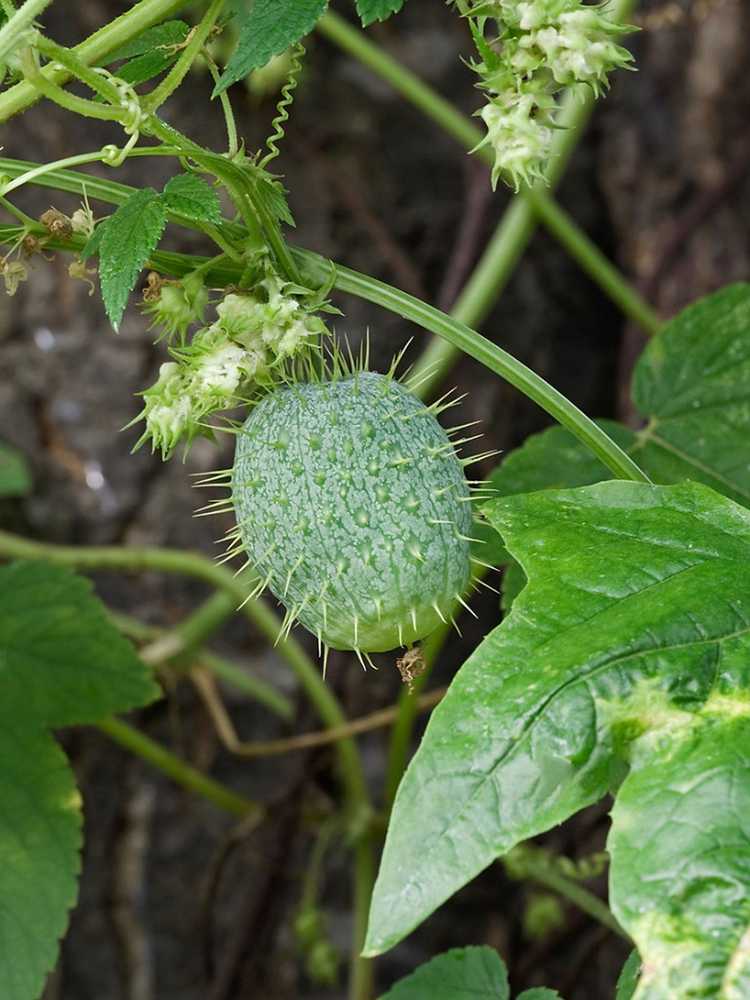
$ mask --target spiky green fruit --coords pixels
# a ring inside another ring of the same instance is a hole
[[[328,647],[369,652],[384,651],[422,638],[450,616],[453,601],[465,591],[470,577],[469,529],[472,521],[469,488],[450,439],[429,408],[393,378],[367,371],[327,381],[298,383],[271,391],[254,409],[239,432],[232,478],[232,501],[237,517],[237,539],[275,596],[286,605],[290,618],[297,618]]]

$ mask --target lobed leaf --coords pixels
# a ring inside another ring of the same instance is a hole
[[[669,484],[688,478],[702,482],[738,502],[750,507],[750,284],[734,284],[693,304],[671,321],[649,343],[634,369],[632,399],[649,424],[639,433],[609,419],[597,422],[657,483]],[[490,485],[502,496],[545,489],[582,486],[605,480],[611,476],[607,468],[564,428],[557,426],[533,436],[506,457],[490,477]]]
[[[159,694],[151,675],[134,650],[109,621],[100,602],[92,595],[89,582],[65,569],[34,562],[17,562],[0,568],[0,720],[21,719],[25,725],[56,727],[97,721],[116,711],[123,711],[149,702]]]
[[[41,995],[45,978],[55,965],[60,939],[66,928],[69,911],[76,899],[82,837],[82,820],[79,796],[72,773],[64,754],[49,733],[28,724],[22,715],[14,717],[3,712],[0,727],[0,897],[0,978],[3,1000],[35,1000]]]
[[[91,243],[95,246],[98,238],[100,284],[106,311],[114,328],[118,329],[129,295],[135,285],[139,274],[158,243],[165,227],[167,209],[163,198],[152,188],[147,187],[134,192],[106,221],[100,224],[84,250],[87,255],[91,254]]]
[[[670,482],[687,476],[699,480],[746,506],[750,505],[750,462],[747,455],[750,436],[750,284],[733,284],[691,305],[672,321],[647,346],[635,369],[632,390],[633,400],[640,412],[650,418],[631,455],[662,482]]]
[[[716,689],[746,684],[743,668],[750,670],[750,512],[699,484],[664,487],[611,482],[572,491],[546,491],[494,501],[485,510],[529,579],[507,619],[485,638],[459,671],[447,695],[433,713],[424,738],[399,788],[373,899],[365,953],[378,954],[395,944],[453,893],[515,844],[547,829],[603,796],[616,776],[622,749],[646,727],[667,723],[675,712],[698,711]],[[723,671],[717,676],[716,663],[722,657]]]
[[[112,712],[146,704],[159,693],[148,670],[111,624],[87,582],[64,569],[40,563],[24,562],[0,567],[0,847],[0,980],[3,1000],[34,1000],[41,994],[46,974],[53,968],[70,909],[75,902],[82,823],[79,794],[65,756],[45,728],[99,720]]]
[[[256,194],[262,202],[265,209],[273,218],[294,227],[295,222],[288,204],[285,190],[279,181],[273,178],[260,168],[255,167],[253,174]]]
[[[165,204],[171,210],[192,219],[217,224],[221,222],[221,208],[217,191],[202,178],[195,174],[185,173],[174,177],[168,181],[163,190]]]
[[[509,996],[507,973],[504,963],[496,951],[488,946],[455,948],[434,958],[421,966],[414,972],[401,980],[382,996],[381,1000],[471,1000],[508,1000]]]
[[[326,9],[328,0],[254,0],[249,9],[242,11],[232,10],[240,20],[238,44],[215,88],[213,96],[219,95],[233,83],[243,78],[253,70],[264,66],[269,60],[306,36]]]
[[[750,701],[746,692],[743,697],[725,699],[720,711],[706,719],[691,720],[671,734],[648,734],[630,773],[621,786],[612,814],[612,827],[608,843],[611,854],[610,897],[613,911],[637,944],[644,966],[632,1000],[673,1000],[677,997],[739,1000],[750,995]],[[749,666],[744,646],[745,671]]]
[[[356,9],[364,28],[376,21],[383,21],[389,18],[393,14],[399,12],[402,8],[405,0],[355,0]]]

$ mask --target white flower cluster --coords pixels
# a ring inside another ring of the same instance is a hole
[[[249,399],[258,385],[272,380],[275,367],[307,346],[314,344],[326,330],[324,322],[307,311],[296,298],[286,293],[287,285],[272,274],[258,284],[258,294],[230,293],[217,305],[217,322],[195,334],[190,346],[171,349],[174,360],[161,365],[158,381],[143,393],[144,408],[138,419],[144,419],[147,426],[137,446],[150,439],[153,450],[159,450],[166,460],[182,438],[188,443],[200,434],[211,433],[205,422],[212,413],[227,409]]]
[[[608,75],[614,69],[627,66],[632,60],[632,55],[615,40],[630,29],[608,18],[600,5],[585,4],[578,0],[494,0],[477,0],[472,4],[461,3],[464,12],[471,20],[475,38],[481,39],[484,59],[474,65],[489,96],[489,102],[479,113],[489,131],[484,141],[491,145],[495,153],[492,183],[504,176],[515,189],[542,177],[550,155],[556,107],[555,95],[563,87],[578,83],[589,84],[597,96],[607,87]],[[488,44],[484,36],[488,19],[495,20],[498,30],[497,37]]]

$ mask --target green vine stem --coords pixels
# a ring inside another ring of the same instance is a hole
[[[120,100],[120,94],[114,84],[101,73],[97,72],[79,60],[72,50],[58,44],[44,36],[40,36],[36,41],[35,46],[40,53],[45,56],[48,60],[58,62],[76,78],[87,85],[93,91],[113,105],[118,104]]]
[[[223,7],[225,0],[212,0],[206,12],[198,24],[192,30],[188,38],[187,44],[170,70],[164,78],[144,99],[142,103],[146,113],[154,113],[179,86],[214,28]]]
[[[193,577],[227,593],[263,636],[274,644],[278,638],[280,622],[274,612],[260,600],[247,600],[248,584],[228,569],[199,554],[180,550],[143,547],[76,547],[33,541],[0,530],[0,555],[7,558],[38,559],[83,570],[111,569],[134,572],[152,570]],[[331,690],[324,682],[318,668],[294,639],[279,640],[276,647],[292,668],[325,725],[331,727],[343,724],[346,720],[343,712]],[[342,741],[339,746],[342,776],[353,805],[358,807],[367,802],[366,789],[356,749],[352,741]]]
[[[41,70],[36,63],[31,49],[26,49],[21,58],[21,64],[26,80],[45,97],[69,111],[80,116],[109,121],[117,121],[123,123],[129,119],[129,113],[125,110],[77,96],[65,90],[49,79]]]
[[[184,651],[176,654],[177,661],[166,660],[170,668],[178,672],[197,664],[204,667],[221,680],[287,722],[291,721],[294,716],[294,704],[274,686],[263,681],[227,660],[205,649],[194,648],[192,656],[187,656]],[[167,629],[147,624],[120,612],[109,610],[108,614],[114,625],[125,635],[137,642],[153,643],[154,653],[174,647],[176,629]],[[148,654],[150,647],[141,650],[141,655]],[[161,659],[155,666],[159,668],[165,663]],[[220,591],[214,596],[224,598],[224,593]],[[232,612],[237,611],[233,601],[231,601]],[[195,614],[208,604],[208,600]],[[143,659],[152,659],[146,655]]]
[[[630,284],[622,280],[617,270],[610,265],[596,245],[576,226],[571,224],[570,217],[562,210],[554,199],[542,195],[536,188],[525,193],[524,197],[532,206],[537,216],[566,249],[588,275],[596,281],[602,289],[627,317],[639,325],[650,337],[659,332],[663,325],[661,318],[637,293]]]
[[[218,807],[239,817],[254,816],[258,823],[266,816],[263,807],[235,793],[191,766],[133,727],[115,718],[110,718],[98,723],[95,727],[116,743],[151,764],[186,789],[210,801]]]
[[[71,50],[82,63],[88,65],[98,64],[111,52],[125,44],[144,31],[167,18],[186,5],[186,0],[140,0],[126,12],[101,28]],[[0,94],[0,123],[34,104],[41,96],[38,90],[26,80]],[[46,66],[42,72],[48,79],[59,86],[70,80],[70,73],[64,69],[57,70]],[[2,32],[8,27],[9,21],[0,32],[0,44],[2,41]]]
[[[525,365],[468,326],[413,296],[376,279],[336,264],[334,284],[339,290],[351,293],[383,307],[442,337],[456,348],[472,357],[516,387],[525,395],[536,402],[557,421],[568,429],[598,457],[603,461],[616,477],[639,482],[650,482],[648,478],[630,457],[576,406]],[[296,250],[296,255],[320,285],[324,281],[327,268],[322,258],[307,251]]]
[[[567,428],[619,478],[639,482],[650,482],[647,476],[627,454],[592,420],[563,395],[525,365],[472,329],[417,298],[383,282],[338,264],[335,268],[334,284],[336,288],[372,302],[444,338],[454,346],[480,362],[520,390],[525,395],[535,401],[558,422]],[[171,253],[155,252],[148,264],[153,268],[172,274],[186,274],[206,259]],[[330,262],[311,251],[295,250],[294,254],[303,266],[313,285],[322,285],[330,275]],[[221,281],[228,283],[240,277],[237,268],[228,264],[221,269]],[[4,233],[0,226],[0,241]]]
[[[547,193],[544,184],[527,190],[512,199],[481,259],[452,310],[453,317],[473,327],[480,324],[509,280],[534,231],[537,218],[544,222],[567,250],[627,315],[651,334],[662,325],[658,317],[609,261]],[[336,14],[330,11],[318,21],[318,29],[326,37],[370,68],[466,149],[473,150],[482,141],[483,133],[476,125],[430,87]],[[557,185],[593,109],[594,95],[588,87],[580,87],[568,92],[561,112],[546,180],[552,190]],[[414,373],[425,376],[420,388],[424,396],[431,395],[457,356],[456,348],[443,340],[434,340],[417,363]],[[635,0],[618,0],[613,6],[612,18],[625,21],[635,7]],[[489,146],[482,146],[475,153],[491,166],[494,154]]]
[[[4,60],[6,55],[14,50],[26,31],[30,28],[34,21],[50,3],[52,0],[27,0],[20,9],[14,11],[5,24],[0,29],[0,62]]]
[[[526,844],[522,844],[510,851],[508,855],[501,859],[501,863],[511,878],[522,880],[529,879],[554,891],[594,918],[613,932],[627,941],[631,940],[604,902],[577,882],[563,874],[555,863],[555,859],[545,851]]]
[[[290,637],[279,639],[280,623],[274,612],[263,601],[247,600],[247,582],[226,568],[197,553],[162,548],[74,547],[33,541],[0,531],[0,556],[25,559],[41,559],[82,570],[111,569],[129,571],[153,570],[191,576],[227,593],[265,638],[276,647],[292,669],[325,726],[331,728],[344,724],[346,719],[339,702],[302,646]],[[372,962],[360,954],[366,928],[367,915],[374,877],[373,843],[371,830],[372,810],[359,751],[354,740],[350,738],[336,742],[335,747],[345,798],[349,830],[354,852],[354,903],[355,925],[353,934],[349,1000],[370,1000],[372,989]]]
[[[176,664],[168,660],[170,667],[178,671],[191,668],[197,662],[234,689],[267,708],[280,718],[287,722],[291,721],[294,715],[294,705],[277,688],[248,673],[233,663],[205,649],[195,649],[190,658],[182,651]],[[109,618],[123,634],[138,642],[158,644],[162,642],[172,644],[177,629],[164,629],[144,623],[128,615],[108,610]],[[233,600],[230,605],[233,613],[236,609]],[[224,598],[223,591],[214,596]],[[141,649],[141,655],[149,651]],[[163,665],[161,660],[156,667]]]

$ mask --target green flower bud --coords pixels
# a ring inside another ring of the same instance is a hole
[[[512,93],[508,96],[502,95],[489,102],[481,111],[481,116],[487,127],[488,132],[485,142],[489,142],[495,153],[495,161],[492,172],[492,185],[495,186],[502,175],[517,191],[522,183],[531,184],[535,180],[543,177],[544,168],[549,158],[553,132],[550,111],[555,103],[546,94]]]
[[[187,331],[191,325],[202,322],[208,299],[208,293],[200,276],[189,275],[180,283],[163,281],[158,275],[149,275],[149,284],[144,294],[143,312],[152,318],[152,325],[163,329],[160,337],[165,337],[170,340],[176,337],[180,343],[184,342]]]

